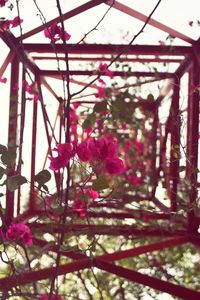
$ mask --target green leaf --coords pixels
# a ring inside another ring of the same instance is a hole
[[[119,112],[122,108],[123,104],[121,99],[119,99],[115,100],[112,104],[112,110],[117,111],[115,112]]]
[[[179,172],[181,172],[185,171],[186,167],[184,166],[180,166],[179,168]]]
[[[16,157],[16,152],[12,150],[8,150],[7,152],[3,152],[1,158],[1,159],[3,163],[4,164],[10,167],[15,163]]]
[[[43,170],[41,171],[36,175],[35,176],[35,181],[37,181],[39,186],[42,186],[51,179],[51,173],[47,170]]]
[[[7,147],[1,144],[0,145],[0,154],[4,154],[2,153],[7,152]]]
[[[5,173],[6,175],[6,169],[5,169],[1,167],[0,168],[0,180],[2,178]]]
[[[84,121],[82,125],[83,130],[84,129],[87,129],[93,127],[96,121],[96,117],[95,114],[90,114]]]
[[[14,175],[16,176],[8,177],[7,180],[7,186],[9,191],[12,192],[16,190],[17,188],[18,190],[18,187],[27,182],[27,181],[25,177],[20,175]]]
[[[100,191],[104,189],[109,188],[108,182],[107,182],[105,177],[103,176],[99,176],[95,182],[94,181],[93,186],[92,188],[97,191]]]
[[[147,96],[147,100],[154,100],[154,98],[153,94],[150,94]]]
[[[101,101],[103,102],[96,103],[94,107],[94,112],[99,113],[105,112],[107,109],[107,101]]]

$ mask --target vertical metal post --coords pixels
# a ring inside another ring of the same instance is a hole
[[[26,105],[25,94],[25,90],[22,86],[21,99],[21,108],[20,117],[20,121],[19,128],[20,126],[19,139],[19,153],[17,169],[17,173],[20,174],[21,174],[22,157],[23,143],[24,133],[25,119]],[[20,213],[21,199],[21,187],[20,185],[18,189],[17,202],[17,217]],[[23,67],[22,78],[22,85],[25,79],[25,70]]]
[[[30,200],[29,207],[30,211],[33,211],[35,207],[35,192],[34,185],[35,171],[36,153],[36,149],[37,131],[37,117],[38,103],[37,101],[33,101],[33,106],[32,125],[32,140],[31,165],[31,176],[30,195]]]
[[[19,63],[18,59],[15,55],[14,57],[11,64],[11,70],[10,91],[10,101],[9,114],[8,135],[8,150],[12,152],[14,156],[16,154],[17,130],[17,126],[18,106],[18,87],[17,89],[19,82]],[[12,192],[7,189],[6,194],[6,206],[5,221],[5,225],[8,226],[12,221],[14,213],[14,192]],[[15,162],[10,169],[9,176],[13,176],[15,173]]]
[[[180,148],[180,117],[179,104],[180,82],[179,78],[176,77],[174,81],[174,87],[172,99],[171,110],[171,141],[170,162],[170,184],[171,188],[170,191],[171,211],[176,213],[177,209],[177,189],[179,181],[179,170]]]
[[[187,129],[187,155],[186,174],[189,181],[189,197],[188,220],[188,230],[193,233],[198,231],[198,221],[195,215],[195,207],[196,203],[195,202],[197,198],[197,177],[198,155],[198,147],[199,125],[199,103],[200,97],[198,88],[200,84],[200,71],[197,59],[195,57],[193,61],[193,66],[189,74],[189,89],[188,106]]]

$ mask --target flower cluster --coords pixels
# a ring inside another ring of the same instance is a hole
[[[23,19],[20,19],[19,16],[16,16],[13,20],[9,20],[3,21],[0,22],[0,25],[3,30],[10,30],[10,28],[14,28],[20,25],[23,21]],[[1,2],[0,5],[1,7]]]
[[[71,157],[72,158],[75,154],[75,152],[72,145],[68,143],[63,143],[65,144],[59,144],[58,143],[57,148],[53,149],[58,153],[58,156],[56,157],[49,157],[50,161],[50,169],[54,171],[56,171],[62,168],[66,167]]]
[[[17,241],[21,242],[26,245],[32,245],[32,235],[30,230],[28,226],[23,223],[20,223],[16,224],[11,224],[8,229],[6,233],[6,239],[8,240]]]
[[[56,42],[60,40],[61,39],[63,41],[68,41],[71,37],[71,35],[65,31],[63,35],[63,32],[62,27],[55,23],[52,24],[52,25],[44,30],[44,36],[49,39],[53,42]]]
[[[24,87],[26,92],[31,96],[29,97],[27,97],[26,100],[34,101],[37,102],[39,98],[38,95],[37,91],[36,86],[34,83],[31,85],[30,85],[24,80],[22,84],[23,84],[23,88]]]
[[[95,93],[95,97],[98,98],[105,98],[106,96],[106,90],[105,85],[107,84],[103,81],[105,80],[99,79],[98,81],[100,84],[100,86],[97,86],[97,93]]]
[[[122,160],[118,158],[118,147],[116,141],[112,139],[104,138],[97,139],[93,138],[91,138],[87,140],[82,142],[77,148],[77,154],[79,158],[82,162],[94,162],[92,161],[102,162],[105,167],[106,171],[110,174],[119,174],[123,172],[124,170],[124,165]]]
[[[75,141],[73,145],[68,143],[62,144],[58,144],[54,151],[57,151],[58,156],[54,157],[49,157],[50,161],[50,170],[56,171],[62,168],[66,167],[72,157],[73,158],[76,153],[81,162],[89,162],[97,167],[99,171],[103,171],[104,167],[108,174],[120,174],[125,170],[124,165],[122,160],[118,158],[118,148],[116,140],[105,138],[100,138],[98,139],[94,138],[90,138],[77,145]]]
[[[111,80],[114,76],[113,77],[113,72],[112,71],[108,69],[108,65],[106,63],[102,63],[102,61],[99,65],[98,69],[102,74],[107,76],[111,78]]]
[[[93,200],[97,199],[99,197],[99,193],[95,191],[92,189],[88,189],[85,191],[80,190],[78,193],[77,197],[74,201],[72,205],[72,210],[77,213],[78,213],[80,217],[85,217],[87,213],[87,209],[90,201]]]

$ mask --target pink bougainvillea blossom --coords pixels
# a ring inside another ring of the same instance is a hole
[[[158,41],[161,46],[164,46],[166,44],[165,41],[160,40]]]
[[[0,82],[5,84],[7,82],[7,78],[3,77],[1,79],[0,77]]]
[[[6,6],[5,5],[8,0],[0,0],[0,7]]]
[[[72,210],[77,213],[78,213],[80,217],[85,217],[87,213],[86,205],[87,204],[82,201],[78,199],[75,199],[72,205]]]
[[[122,160],[118,158],[110,158],[106,160],[106,171],[110,174],[119,174],[125,171],[125,168]]]
[[[55,42],[61,39],[63,41],[68,41],[71,37],[71,35],[65,31],[63,35],[63,32],[61,26],[55,23],[52,24],[52,25],[44,30],[44,35],[47,39],[48,38],[53,42]]]
[[[128,139],[125,143],[123,148],[125,152],[129,151],[130,150],[132,146],[132,142],[129,140]]]
[[[87,214],[87,210],[89,206],[91,201],[96,199],[99,197],[99,193],[94,190],[90,188],[83,190],[82,189],[78,191],[77,196],[74,201],[72,205],[72,210],[77,213],[81,217],[85,217]]]
[[[118,146],[116,140],[109,138],[103,138],[105,137],[97,139],[95,138],[91,138],[87,140],[82,142],[77,148],[77,154],[80,160],[84,162],[88,162],[92,163],[94,161],[98,162],[102,162],[105,166],[106,167],[106,171],[110,174],[119,174],[123,172],[125,170],[124,165],[122,160],[118,158]]]
[[[11,27],[13,28],[19,26],[23,21],[23,19],[20,19],[19,16],[17,16],[12,20],[10,20],[8,21]]]
[[[108,65],[106,63],[102,63],[102,61],[99,65],[98,69],[101,73],[110,77],[111,78],[113,78],[113,72],[112,71],[108,69]]]
[[[101,85],[106,85],[105,81],[103,79],[99,78],[98,81]]]
[[[133,142],[133,143],[136,148],[139,152],[143,152],[144,150],[144,146],[140,141],[136,140]]]
[[[143,183],[143,178],[131,175],[127,175],[126,177],[128,181],[134,185],[139,185]]]
[[[18,241],[23,243],[27,245],[32,245],[33,241],[32,240],[32,235],[30,230],[28,226],[23,223],[14,224],[14,223],[10,225],[6,233],[6,238],[7,240]]]
[[[85,140],[87,141],[83,141],[77,148],[77,154],[79,158],[82,162],[86,162],[90,161],[93,157],[93,155],[91,149],[89,147],[89,140]]]
[[[0,21],[0,32],[2,28],[2,30],[6,30],[6,31],[10,29],[10,28],[14,28],[20,25],[23,21],[23,19],[20,19],[19,16],[16,16],[14,19],[10,20]]]
[[[23,86],[26,92],[30,95],[31,95],[31,97],[27,97],[26,100],[37,102],[39,99],[39,97],[37,91],[36,85],[32,84],[33,85],[29,85],[27,81],[26,83],[25,79],[22,83]]]
[[[106,96],[106,92],[105,87],[97,87],[97,93],[95,93],[95,97],[98,98],[105,98]]]
[[[72,145],[68,143],[64,143],[66,144],[58,144],[56,149],[53,150],[56,151],[57,151],[58,155],[57,157],[49,157],[50,161],[50,166],[49,168],[54,171],[56,171],[62,168],[66,167],[69,161],[75,154],[75,152]]]
[[[107,138],[101,138],[99,139],[91,138],[83,142],[78,146],[77,151],[78,156],[81,161],[89,161],[93,159],[100,160],[104,160],[110,156],[116,156],[117,154],[117,146],[116,142],[112,140],[108,140]]]
[[[93,145],[93,153],[95,158],[101,160],[105,160],[108,158],[116,158],[118,154],[118,146],[115,140],[106,138],[101,138],[97,140],[93,140],[95,141]]]
[[[88,195],[89,195],[89,197],[93,199],[97,199],[99,197],[99,193],[96,191],[92,189],[88,189],[84,192]]]

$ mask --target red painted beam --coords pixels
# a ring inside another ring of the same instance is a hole
[[[158,290],[162,292],[165,292],[174,296],[179,297],[186,300],[191,299],[200,299],[200,292],[190,289],[180,285],[176,285],[172,283],[163,280],[147,275],[141,273],[130,269],[115,265],[99,259],[94,258],[93,261],[95,266],[100,269],[123,278],[152,288]]]
[[[65,229],[65,234],[84,235],[88,234],[95,235],[121,236],[120,235],[129,237],[136,236],[159,236],[161,237],[166,236],[170,237],[177,236],[186,236],[187,232],[184,230],[169,230],[161,227],[159,228],[154,228],[150,227],[146,228],[137,228],[136,226],[128,225],[116,225],[112,226],[108,225],[80,224],[74,224],[70,226],[68,224]],[[47,224],[35,223],[29,223],[30,228],[32,228],[33,232],[35,231],[45,233],[43,232],[55,233],[59,233],[63,231],[63,226],[45,223]]]
[[[176,37],[188,43],[192,44],[196,41],[194,40],[188,36],[177,31],[157,21],[152,18],[150,18],[150,19],[148,22],[149,25],[151,25],[156,28],[165,32],[174,37]],[[107,2],[106,4],[110,5],[121,12],[123,12],[145,23],[148,17],[148,16],[145,15],[137,11],[132,8],[125,5],[117,1],[114,1],[114,4],[111,0],[111,3]]]
[[[31,174],[30,191],[29,209],[34,211],[35,203],[35,197],[36,199],[35,190],[35,173],[36,155],[36,151],[37,133],[37,119],[38,103],[37,101],[33,101],[33,106],[32,125],[32,138],[31,157]]]
[[[199,129],[199,108],[200,96],[198,88],[200,85],[200,70],[198,61],[195,57],[193,63],[193,67],[189,74],[189,91],[188,95],[187,130],[187,150],[186,155],[187,153],[186,168],[186,174],[189,180],[190,184],[189,196],[188,211],[188,230],[191,232],[197,232],[199,226],[199,222],[195,214],[195,210],[197,198],[197,175],[198,159]]]
[[[174,75],[173,73],[161,72],[137,72],[139,71],[134,72],[114,71],[113,74],[113,76],[127,77],[133,77],[131,76],[138,77],[154,77],[162,79],[168,78],[172,78]],[[97,71],[96,70],[92,71],[84,70],[70,70],[69,73],[69,75],[83,76],[95,76],[97,75]],[[66,71],[59,71],[59,72],[55,70],[41,70],[41,75],[44,76],[54,76],[54,78],[62,78],[62,76],[66,75]],[[103,75],[101,76],[105,76],[107,75]]]
[[[126,55],[159,55],[160,57],[168,55],[172,57],[175,56],[184,56],[188,54],[193,54],[193,48],[189,46],[167,46],[145,45],[130,45],[128,48],[127,45],[119,44],[114,45],[108,44],[68,44],[68,54],[79,54],[83,55],[84,54],[93,55],[97,54],[104,55],[106,54],[115,55],[124,51],[123,54]],[[47,44],[43,44],[25,43],[23,46],[25,51],[37,53],[51,53],[55,54],[55,51],[59,54],[65,54],[65,48],[63,44],[56,44],[54,49]]]
[[[151,252],[165,249],[169,247],[175,247],[175,246],[184,244],[190,241],[190,237],[181,237],[177,236],[177,237],[168,240],[164,240],[150,244],[145,245],[125,250],[117,251],[110,253],[97,256],[95,258],[110,262],[110,261],[114,261],[121,260],[127,258],[131,258],[142,254]],[[46,247],[46,251],[48,251],[57,252],[59,248],[57,245],[49,245],[46,241],[38,239],[34,239],[34,244],[41,247]],[[86,255],[80,252],[76,252],[71,250],[67,251],[59,251],[62,255],[76,260],[77,259],[82,259],[86,258]]]
[[[73,272],[82,270],[83,269],[92,267],[93,264],[91,259],[86,258],[82,260],[78,260],[68,264],[60,265],[58,268],[54,267],[47,268],[38,270],[37,271],[23,272],[21,274],[8,277],[4,278],[0,278],[0,290],[9,290],[14,287],[31,283],[42,280],[54,278],[56,276],[62,275]]]
[[[126,62],[131,62],[148,63],[155,62],[162,63],[166,62],[167,63],[179,63],[183,61],[183,59],[179,58],[163,58],[158,56],[154,58],[150,57],[151,58],[135,57],[127,56],[123,56],[115,60],[121,62],[121,61]],[[98,56],[94,57],[94,56],[89,57],[77,56],[70,56],[68,57],[69,61],[88,61],[86,62],[93,61],[97,62],[104,61],[110,61],[114,58],[112,56],[108,57],[109,56]],[[50,60],[55,60],[58,59],[54,56],[45,56],[47,55],[41,56],[34,56],[33,54],[32,58],[37,61],[43,60],[52,61]],[[61,56],[57,57],[60,61],[64,60],[65,62],[65,57]]]
[[[14,53],[11,51],[10,51],[7,56],[2,65],[0,68],[0,78],[2,77],[4,73],[7,68],[7,67],[12,60],[14,56]]]
[[[18,89],[14,89],[12,88],[19,85],[19,62],[16,56],[12,59],[11,68],[10,90],[9,120],[8,129],[8,150],[13,152],[14,156],[16,154],[17,134],[18,130]],[[7,187],[6,194],[6,202],[5,223],[7,224],[2,224],[8,226],[12,221],[14,213],[15,192],[11,192]],[[14,176],[15,174],[15,169],[16,163],[13,163],[13,164],[10,168],[8,175],[9,176]]]
[[[176,213],[177,209],[177,195],[178,191],[179,175],[179,170],[180,148],[180,128],[181,124],[179,106],[180,81],[178,77],[175,77],[174,82],[174,88],[172,97],[171,110],[170,112],[171,116],[171,124],[170,128],[171,134],[171,141],[170,162],[170,187],[171,185],[170,191],[171,211]]]
[[[176,78],[180,78],[191,68],[192,64],[192,59],[191,55],[188,55],[180,64],[176,71],[175,72],[175,78],[178,77]]]
[[[62,15],[63,20],[67,20],[79,14],[104,2],[103,0],[92,0],[66,13]],[[48,22],[45,23],[45,24],[38,27],[24,34],[19,38],[22,40],[23,40],[36,34],[55,23],[59,23],[60,21],[60,17],[57,17]]]
[[[65,252],[66,256],[70,256],[77,260],[71,263],[60,265],[58,268],[54,267],[49,268],[41,269],[37,271],[27,272],[21,274],[0,279],[0,289],[6,289],[8,290],[14,287],[27,284],[41,280],[46,279],[50,279],[55,276],[63,275],[72,272],[79,271],[83,269],[92,267],[94,265],[93,263],[94,261],[96,266],[102,269],[102,265],[99,265],[100,262],[105,260],[110,261],[118,260],[134,256],[148,252],[166,248],[167,247],[171,247],[187,242],[189,238],[177,237],[174,239],[164,241],[127,250],[123,251],[119,251],[114,253],[102,255],[98,257],[92,259],[87,257],[83,254],[75,253],[73,255],[73,251]],[[36,239],[35,242],[42,247],[48,246],[46,242]],[[50,246],[48,250],[51,251],[57,250],[57,246]],[[111,266],[115,266],[112,263]]]

